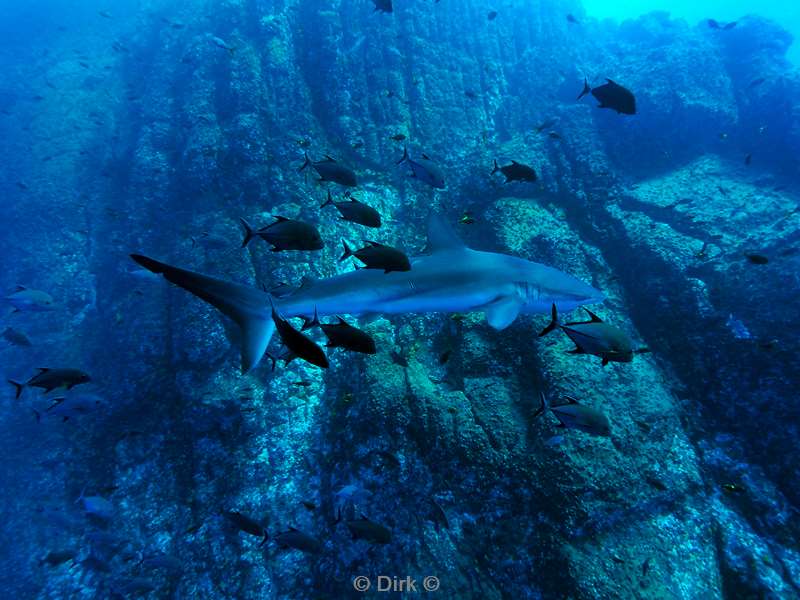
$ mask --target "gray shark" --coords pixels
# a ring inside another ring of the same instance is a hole
[[[284,317],[306,317],[347,314],[358,316],[437,312],[484,312],[489,325],[498,330],[506,328],[521,314],[547,313],[555,302],[561,310],[571,310],[585,304],[601,302],[604,297],[602,293],[574,277],[548,266],[504,254],[472,250],[464,245],[449,226],[436,215],[429,221],[426,254],[411,259],[411,270],[385,273],[378,270],[362,269],[306,284],[290,295],[277,298],[259,289],[218,279],[172,266],[141,255],[130,255],[137,263],[213,305],[239,325],[242,331],[242,371],[247,372],[257,365],[266,350],[275,328],[271,314],[272,306]]]

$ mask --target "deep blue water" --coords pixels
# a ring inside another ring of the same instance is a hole
[[[0,399],[1,590],[13,598],[626,598],[800,598],[798,414],[800,251],[800,75],[797,70],[798,10],[785,3],[603,3],[458,0],[238,0],[182,2],[5,2],[0,20],[0,256],[0,370],[8,383]]]

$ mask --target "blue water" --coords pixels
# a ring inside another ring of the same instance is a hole
[[[798,431],[800,248],[800,77],[797,68],[800,9],[781,2],[623,2],[438,0],[230,0],[226,1],[0,2],[0,374],[7,382],[0,392],[0,590],[9,598],[343,599],[348,598],[800,598]]]

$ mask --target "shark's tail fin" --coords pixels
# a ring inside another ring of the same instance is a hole
[[[16,381],[9,379],[8,378],[7,382],[14,386],[15,390],[15,399],[19,399],[22,393],[25,386],[25,384],[20,383]]]
[[[244,237],[242,243],[242,248],[246,247],[249,243],[257,234],[252,227],[244,218],[240,218],[240,221],[245,231]]]
[[[157,274],[161,274],[169,281],[185,289],[215,307],[238,324],[242,331],[242,344],[241,355],[243,372],[247,372],[257,365],[267,348],[275,327],[268,308],[270,300],[270,295],[258,289],[214,278],[198,273],[171,266],[141,255],[134,255],[130,257],[143,267]]]
[[[497,162],[495,158],[494,161],[494,165],[492,170],[490,174],[493,175],[498,171],[500,170]]]
[[[539,334],[538,337],[542,337],[546,335],[559,327],[558,317],[557,310],[555,303],[553,302],[551,312],[552,316],[551,321]]]

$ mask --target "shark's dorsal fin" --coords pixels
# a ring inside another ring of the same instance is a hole
[[[445,250],[466,248],[464,244],[457,235],[451,226],[439,214],[432,214],[429,219],[428,226],[426,252],[431,253]]]

